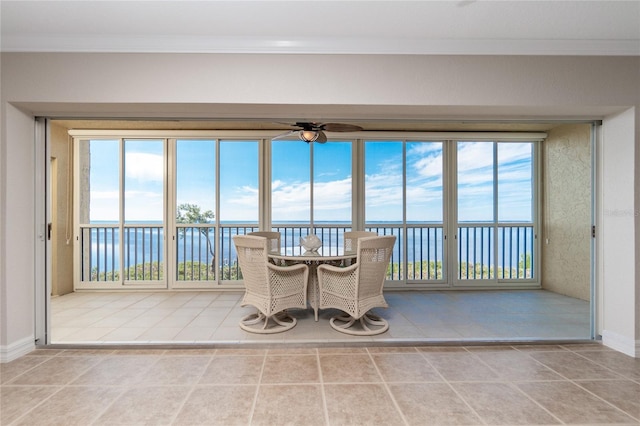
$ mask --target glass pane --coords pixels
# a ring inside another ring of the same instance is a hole
[[[160,140],[125,140],[124,144],[125,158],[125,181],[124,185],[125,197],[125,223],[134,223],[147,222],[162,223],[164,208],[164,178],[165,174],[164,141]]]
[[[387,278],[393,280],[404,279],[404,259],[402,226],[403,216],[403,142],[397,141],[366,141],[365,146],[365,219],[365,230],[375,232],[381,235],[396,235],[397,238],[390,264],[390,270]],[[379,225],[383,226],[369,226],[374,224]],[[388,226],[393,224],[397,226]]]
[[[532,222],[533,190],[533,143],[498,143],[498,221],[503,222]]]
[[[458,142],[457,147],[458,199],[458,222],[494,222],[494,154],[494,142]]]
[[[328,222],[351,223],[352,199],[352,157],[351,142],[331,142],[323,144],[314,144],[314,189],[313,194],[314,200],[314,222]]]
[[[272,196],[272,220],[273,224],[282,223],[310,223],[310,145],[299,141],[272,141],[272,182],[271,186]]]
[[[259,217],[259,198],[258,194],[259,184],[259,146],[257,141],[220,141],[220,222],[231,222],[258,223]]]
[[[365,142],[365,215],[366,223],[377,222],[392,222],[401,223],[403,219],[403,142],[394,141],[376,142]]]
[[[120,183],[119,172],[120,165],[119,158],[119,140],[82,140],[78,146],[80,162],[80,223],[102,223],[115,224],[119,223],[120,192],[119,187]]]
[[[407,219],[408,223],[415,222],[429,222],[442,223],[443,219],[443,144],[439,142],[407,142],[406,147],[406,187]]]
[[[176,140],[176,197],[177,223],[210,223],[214,221],[215,203],[215,141],[209,140]]]
[[[443,279],[442,263],[444,254],[443,233],[443,142],[406,142],[406,207],[407,223],[411,225],[407,230],[407,261],[408,279],[423,280],[436,280]]]
[[[176,140],[176,216],[177,228],[176,251],[177,255],[176,264],[176,280],[181,281],[206,281],[215,279],[215,227],[201,225],[215,222],[216,182],[216,140]]]

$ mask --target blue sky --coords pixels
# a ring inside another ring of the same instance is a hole
[[[350,143],[341,142],[311,145],[297,141],[274,141],[272,148],[272,221],[308,221],[310,216],[310,149],[314,150],[313,178],[314,182],[314,221],[351,221],[352,162]],[[220,200],[220,220],[258,222],[258,188],[259,174],[258,143],[254,141],[222,141],[220,145]],[[163,183],[165,172],[162,141],[146,140],[142,141],[127,141],[125,145],[125,217],[132,221],[162,221]],[[402,221],[403,154],[401,141],[366,142],[365,159],[366,221]],[[442,222],[443,147],[441,142],[408,142],[406,147],[407,221]],[[458,173],[459,217],[461,221],[484,221],[493,219],[493,144],[478,142],[459,142],[458,147]],[[498,163],[499,219],[503,221],[531,221],[531,144],[499,143],[497,154]],[[213,141],[193,140],[179,140],[177,146],[176,180],[176,203],[191,203],[200,205],[203,210],[215,210],[215,145]],[[118,142],[101,140],[91,142],[91,221],[118,221]]]

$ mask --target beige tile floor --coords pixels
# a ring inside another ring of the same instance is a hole
[[[347,336],[331,329],[327,319],[336,312],[321,311],[320,321],[314,322],[311,310],[292,311],[299,320],[297,326],[288,332],[265,336],[245,332],[238,327],[239,318],[253,311],[250,307],[239,307],[242,293],[238,291],[210,292],[140,292],[74,293],[52,299],[52,322],[50,343],[71,345],[84,344],[136,344],[143,345],[165,343],[184,344],[295,343],[349,343],[353,342],[400,343],[424,343],[498,341],[504,342],[590,340],[589,306],[588,302],[541,290],[519,290],[515,291],[386,291],[385,296],[390,306],[386,309],[375,309],[377,313],[389,320],[390,328],[386,333],[371,337]]]
[[[361,347],[341,345],[294,345],[271,344],[250,348],[128,349],[39,349],[10,363],[0,364],[0,424],[5,425],[300,425],[439,425],[640,424],[640,361],[609,349],[595,342],[586,344],[554,344],[540,345],[510,344],[451,346],[440,345],[402,346],[369,344]]]

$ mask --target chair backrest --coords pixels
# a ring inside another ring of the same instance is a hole
[[[267,296],[268,292],[267,277],[268,277],[267,266],[268,258],[267,243],[268,241],[266,237],[251,235],[235,235],[233,239],[238,257],[238,261],[244,282],[245,288],[249,291]]]
[[[345,231],[343,235],[344,235],[344,252],[346,253],[355,252],[357,249],[357,241],[359,238],[375,236],[379,235],[375,232],[365,231]]]
[[[397,237],[390,235],[386,236],[380,236],[359,238],[357,245],[358,282],[358,297],[367,297],[381,294],[394,245]]]
[[[270,253],[279,253],[281,250],[281,233],[273,231],[257,231],[255,232],[251,232],[246,235],[259,236],[267,238],[268,242],[267,246]]]

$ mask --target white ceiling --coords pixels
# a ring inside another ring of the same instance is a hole
[[[630,55],[640,55],[640,1],[483,1],[479,0],[441,1],[272,1],[268,0],[256,1],[19,1],[1,0],[0,4],[1,30],[0,47],[5,52],[179,52],[314,53],[421,54]]]

